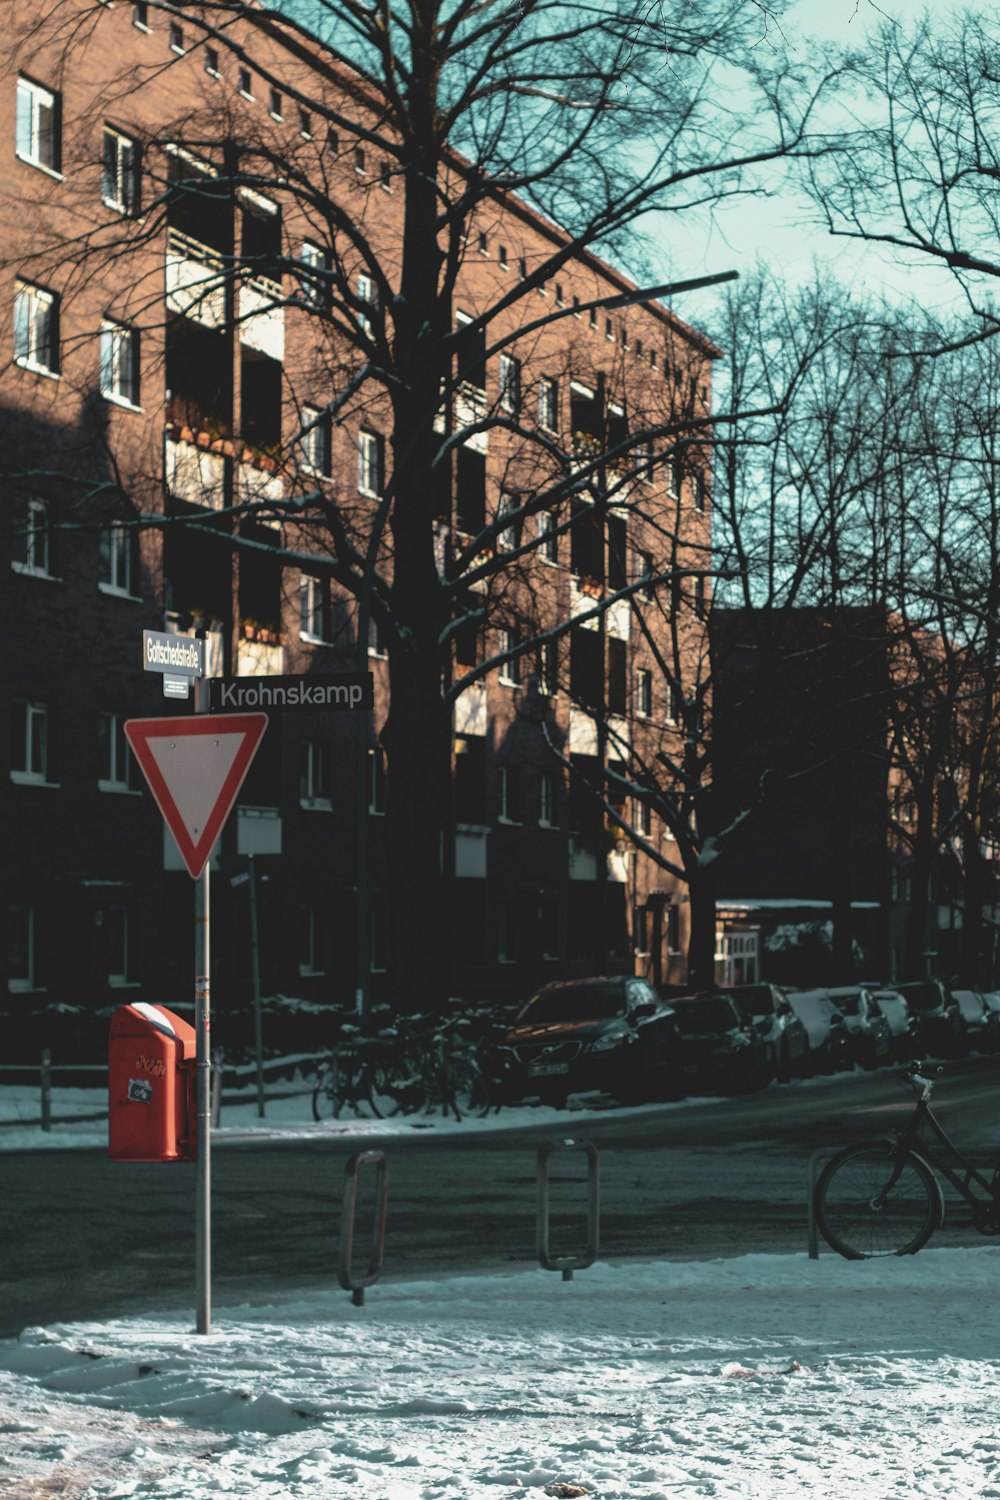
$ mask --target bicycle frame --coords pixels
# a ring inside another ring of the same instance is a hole
[[[942,1174],[963,1199],[974,1209],[996,1211],[1000,1205],[1000,1162],[994,1169],[990,1181],[972,1165],[951,1139],[930,1107],[928,1086],[925,1080],[924,1090],[917,1100],[914,1113],[906,1128],[895,1139],[898,1155],[897,1166],[882,1192],[886,1194],[891,1190],[908,1153],[923,1157],[931,1167]],[[926,1123],[957,1169],[921,1138],[921,1128]],[[973,1184],[986,1195],[985,1201],[973,1191]]]

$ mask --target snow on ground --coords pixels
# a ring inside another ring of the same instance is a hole
[[[30,1329],[0,1346],[0,1494],[205,1500],[220,1495],[268,1500],[511,1500],[588,1494],[595,1500],[692,1500],[696,1497],[855,1500],[1000,1497],[1000,1411],[995,1310],[1000,1251],[988,1246],[873,1262],[756,1255],[714,1262],[596,1265],[568,1282],[544,1271],[376,1285],[358,1309],[344,1292],[324,1290],[279,1303],[225,1309],[208,1338],[195,1336],[188,1321],[165,1316]]]

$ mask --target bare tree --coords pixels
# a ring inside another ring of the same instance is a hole
[[[538,611],[526,567],[549,536],[608,521],[608,509],[656,516],[644,478],[686,444],[705,444],[711,427],[703,368],[711,351],[665,311],[654,312],[660,346],[627,376],[624,353],[654,301],[680,289],[646,273],[641,230],[754,185],[758,166],[805,151],[811,96],[791,74],[766,77],[756,49],[764,10],[758,5],[604,6],[595,12],[542,0],[511,7],[419,0],[402,5],[316,2],[309,21],[333,46],[320,46],[292,15],[220,0],[195,6],[152,0],[147,11],[177,30],[176,56],[117,68],[93,106],[117,121],[142,158],[142,213],[130,202],[114,222],[80,202],[73,221],[18,204],[27,233],[3,255],[8,271],[99,304],[111,289],[164,363],[172,437],[252,467],[259,482],[223,491],[211,518],[164,512],[155,497],[162,469],[147,445],[130,448],[81,395],[81,448],[114,516],[169,535],[181,527],[233,548],[248,569],[256,552],[325,573],[339,592],[357,601],[352,627],[363,648],[371,618],[388,650],[388,837],[393,991],[425,1003],[448,993],[447,869],[453,705],[499,658],[467,644],[487,622],[505,621],[523,632],[512,656],[561,639],[569,624]],[[84,61],[106,19],[75,0],[57,0],[40,15],[22,6],[15,69],[28,53]],[[276,371],[263,360],[246,361],[235,411],[230,348],[205,333],[245,331],[277,306],[311,318],[318,332]],[[593,408],[581,429],[543,415],[547,386],[586,363],[570,318],[605,322],[616,352],[592,369]],[[173,292],[191,318],[162,323],[162,236],[199,241],[203,272]],[[358,434],[359,486],[323,484],[322,446],[342,428]],[[194,51],[206,61],[201,103],[172,104],[171,70]],[[483,370],[513,352],[545,375],[488,394]],[[272,103],[265,120],[214,88],[222,63]],[[759,105],[735,115],[715,68],[740,67]],[[486,506],[476,446],[486,434],[503,476]],[[593,295],[563,300],[560,280],[571,266],[585,274]],[[635,588],[608,589],[603,579],[596,619]],[[507,257],[519,237],[535,246],[513,273]],[[610,273],[596,254],[613,254],[637,280]],[[295,419],[274,424],[271,384]],[[80,144],[78,166],[94,165],[94,138]],[[22,464],[39,472],[39,453],[22,451]],[[231,233],[233,205],[242,215],[242,234]],[[684,399],[663,378],[674,371]],[[118,157],[105,170],[132,172]]]

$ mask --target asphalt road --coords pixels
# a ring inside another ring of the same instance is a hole
[[[361,1145],[383,1146],[389,1159],[389,1209],[383,1273],[386,1279],[529,1267],[535,1263],[536,1153],[551,1132],[525,1127],[482,1135],[358,1141],[231,1142],[213,1151],[213,1276],[215,1306],[264,1301],[307,1285],[335,1285],[345,1161]],[[892,1071],[770,1088],[747,1098],[708,1101],[577,1123],[567,1113],[565,1134],[583,1134],[599,1148],[601,1184],[600,1254],[603,1259],[711,1257],[806,1249],[806,1173],[811,1152],[885,1132],[906,1117],[909,1099]],[[0,1337],[13,1337],[25,1326],[193,1306],[193,1165],[113,1165],[102,1151],[8,1153],[0,1156]],[[985,1165],[1000,1154],[1000,1059],[975,1058],[949,1065],[934,1098],[943,1124],[972,1158]],[[563,1254],[582,1249],[585,1237],[583,1155],[561,1152],[552,1161],[552,1251]],[[361,1174],[356,1239],[359,1262],[367,1253],[374,1172]],[[933,1243],[979,1242],[959,1204]]]

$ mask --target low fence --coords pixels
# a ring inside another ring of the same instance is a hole
[[[107,1063],[90,1063],[53,1064],[50,1049],[44,1048],[38,1063],[0,1064],[0,1084],[16,1075],[19,1081],[37,1076],[39,1085],[40,1117],[0,1121],[0,1129],[40,1125],[43,1132],[51,1132],[53,1124],[96,1123],[107,1119],[107,1106],[99,1111],[66,1115],[55,1119],[52,1110],[53,1078],[58,1075],[98,1074],[106,1079]],[[213,1061],[213,1086],[212,1113],[213,1125],[218,1125],[224,1105],[249,1102],[249,1096],[233,1092],[243,1080],[252,1081],[257,1075],[257,1062],[237,1065],[227,1064],[217,1053]],[[292,1054],[263,1061],[262,1072],[302,1070],[304,1064],[314,1071],[329,1053]],[[264,1096],[264,1102],[310,1095],[312,1091],[311,1085],[275,1090]],[[228,1081],[231,1091],[227,1097],[225,1089]]]

